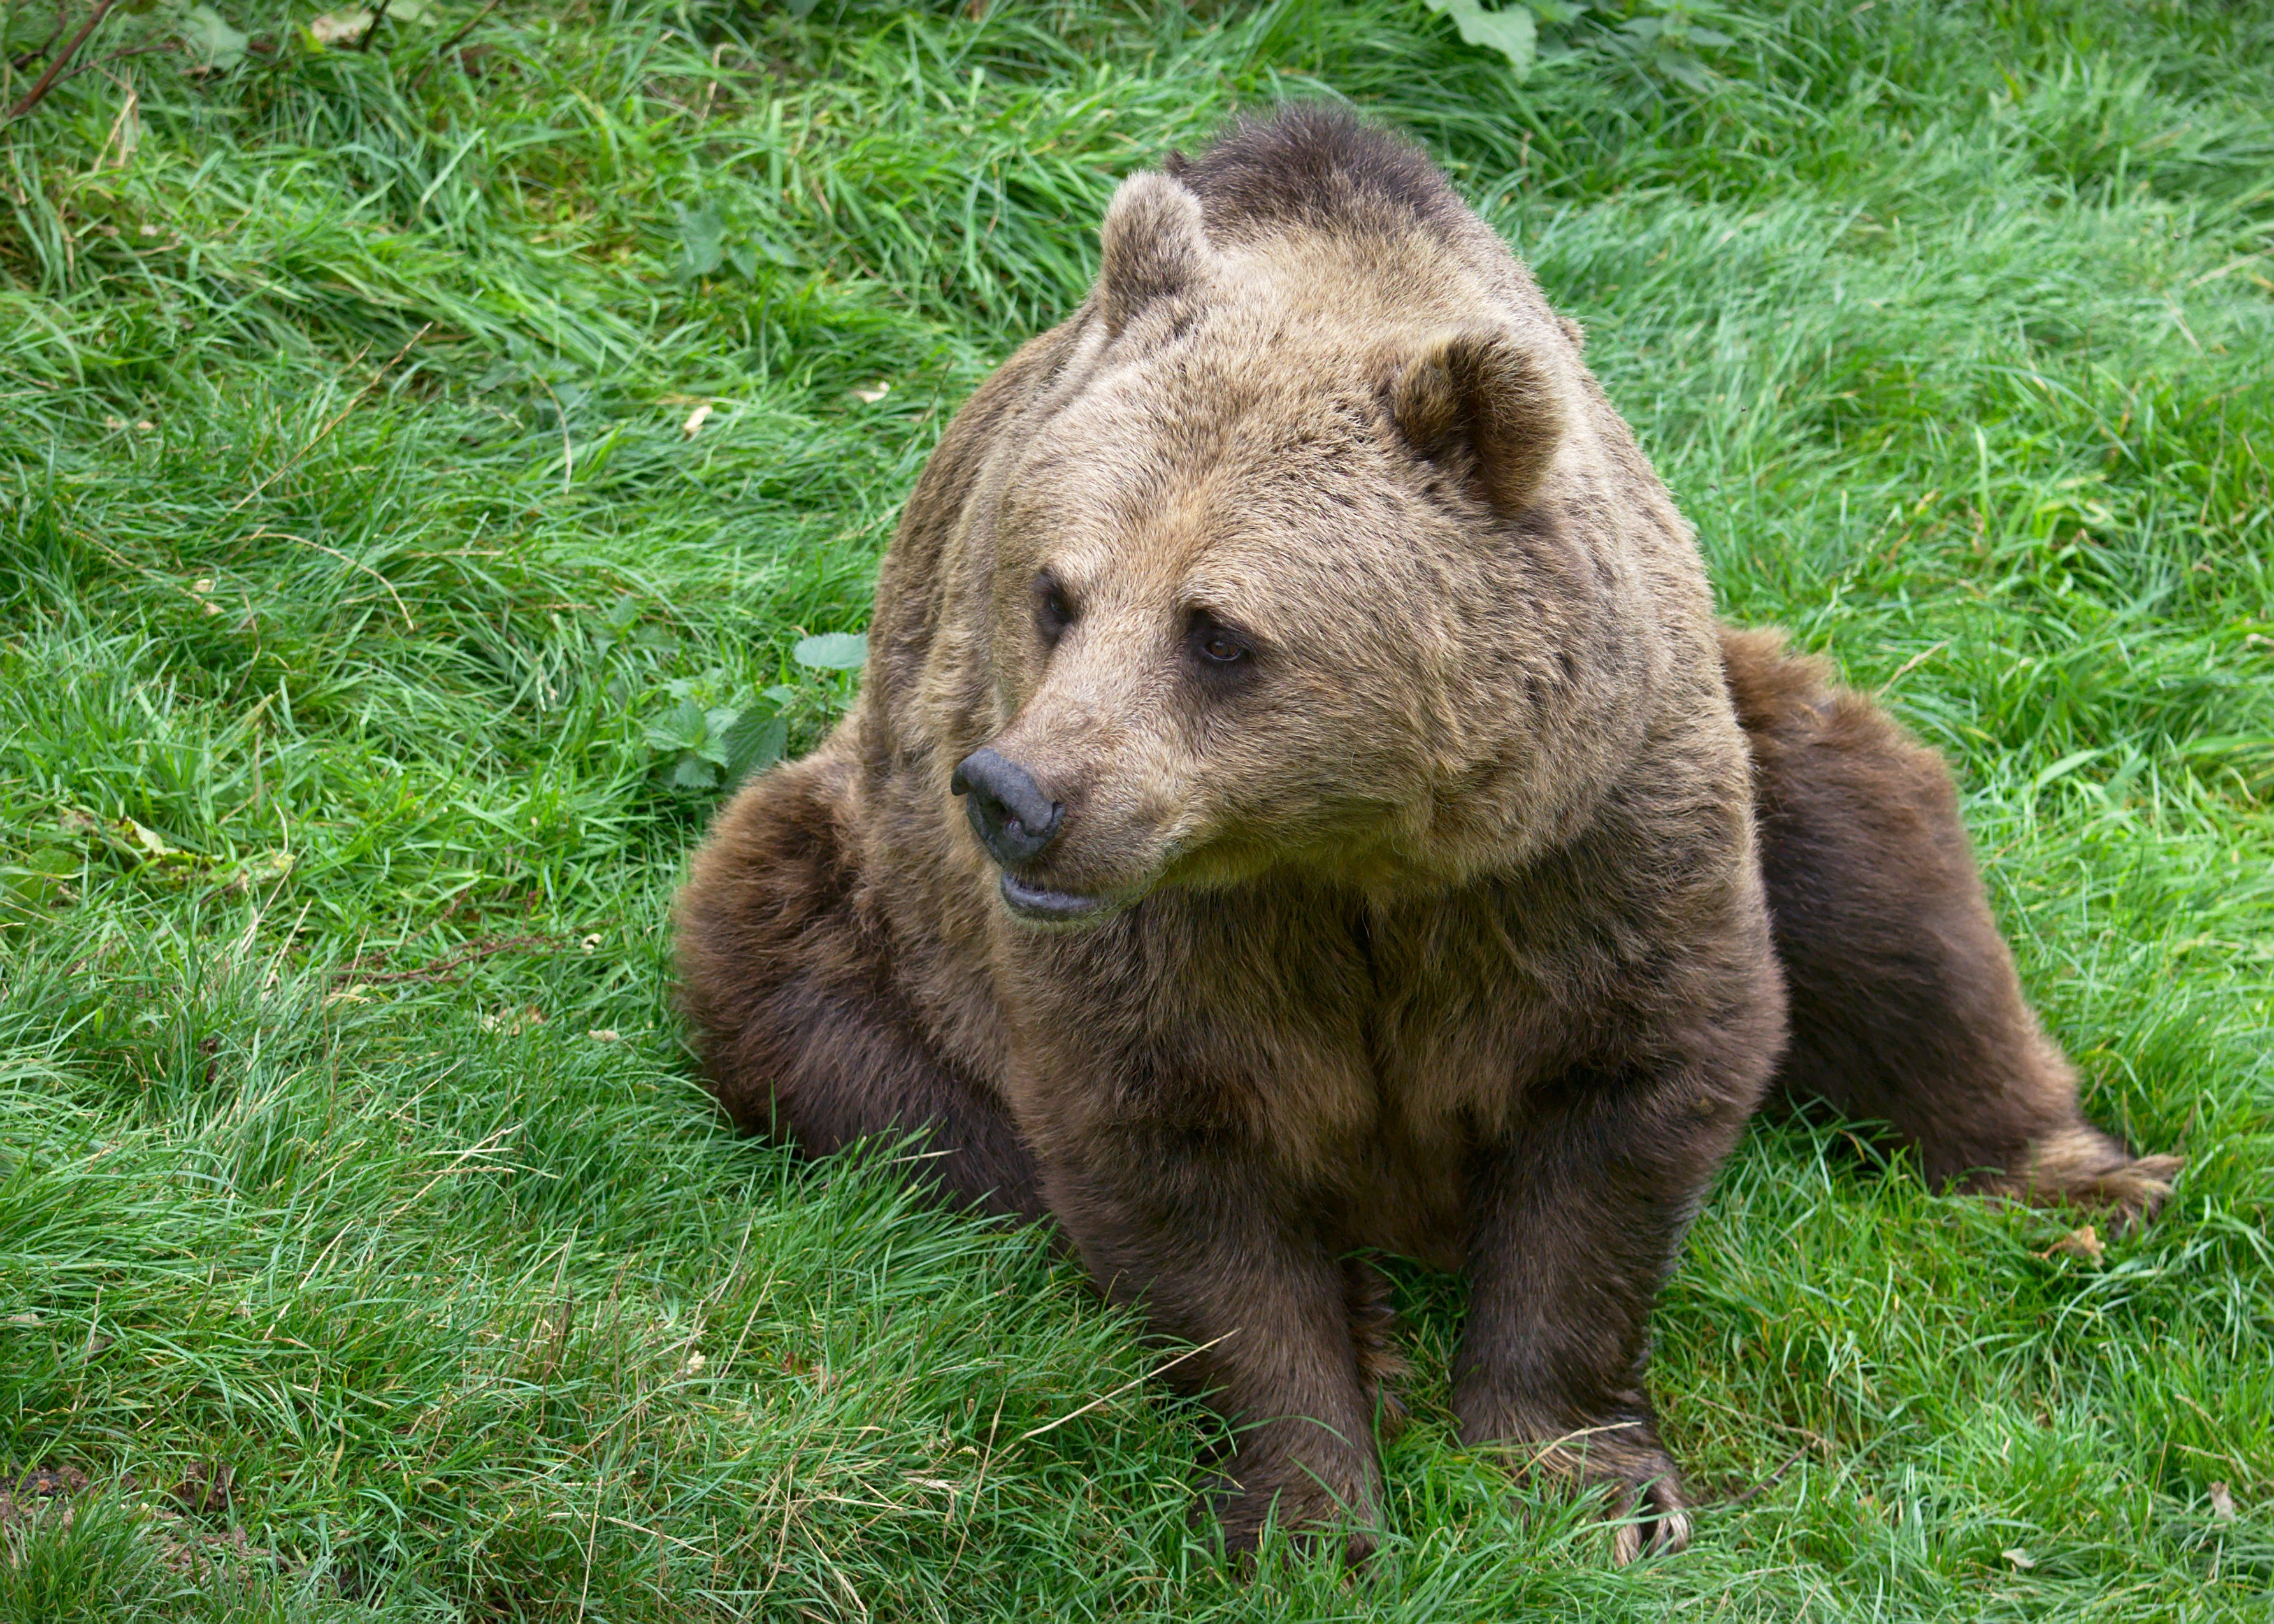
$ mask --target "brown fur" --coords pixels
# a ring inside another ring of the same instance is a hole
[[[1643,1376],[1650,1306],[1711,1177],[1777,1074],[1908,1135],[1935,1177],[1969,1174],[2014,1193],[2153,1206],[2172,1164],[2132,1161],[2076,1114],[2073,1076],[2029,1012],[1985,907],[1940,763],[1769,636],[1719,630],[1690,532],[1527,274],[1416,152],[1332,113],[1295,109],[1121,189],[1105,219],[1102,285],[1070,321],[1023,348],[958,414],[923,474],[880,575],[868,677],[856,710],[813,756],[750,784],[721,812],[681,900],[684,1002],[718,1095],[740,1124],[822,1153],[864,1135],[928,1128],[941,1188],[955,1199],[1057,1222],[1104,1289],[1200,1351],[1174,1372],[1243,1424],[1217,1499],[1229,1545],[1249,1545],[1266,1522],[1345,1522],[1362,1552],[1380,1489],[1374,1431],[1393,1365],[1368,1248],[1465,1269],[1472,1288],[1453,1398],[1467,1440],[1608,1485],[1633,1510],[1619,1553],[1681,1544],[1687,1524]],[[949,785],[983,747],[1019,771],[1022,805],[1049,808],[1050,843],[1000,871]]]

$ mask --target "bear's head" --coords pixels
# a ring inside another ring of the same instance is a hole
[[[1288,229],[1215,241],[1195,192],[1168,175],[1147,173],[1120,187],[1102,228],[1102,273],[1058,373],[1003,446],[971,595],[990,681],[977,737],[952,778],[1013,914],[1035,923],[1091,923],[1163,886],[1221,888],[1291,868],[1370,889],[1454,884],[1556,838],[1597,797],[1635,731],[1637,567],[1616,541],[1576,346],[1529,287],[1425,230]]]

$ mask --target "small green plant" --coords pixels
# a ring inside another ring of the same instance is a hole
[[[1536,4],[1517,0],[1490,10],[1479,0],[1423,0],[1430,10],[1452,19],[1465,42],[1497,51],[1506,58],[1519,78],[1529,72],[1537,55],[1540,22],[1563,22],[1585,8],[1547,0]]]
[[[709,793],[772,764],[782,756],[787,741],[787,726],[781,706],[795,696],[796,689],[781,684],[755,697],[723,704],[705,703],[704,689],[716,686],[708,679],[674,679],[663,686],[672,704],[644,726],[645,741],[657,758],[655,772],[670,789]]]
[[[756,695],[735,695],[727,673],[715,670],[698,677],[668,679],[659,688],[667,706],[644,724],[644,741],[655,757],[654,774],[671,790],[704,794],[728,787],[781,760],[794,738],[809,741],[841,711],[850,691],[845,678],[866,663],[865,635],[836,633],[806,636],[793,647],[792,660],[806,680],[770,685]]]
[[[705,197],[692,206],[674,205],[676,229],[672,265],[674,274],[690,282],[712,274],[724,265],[731,267],[745,281],[757,281],[762,265],[793,271],[802,265],[799,256],[752,221],[737,206],[739,199],[725,200]]]
[[[1758,32],[1760,26],[1724,9],[1692,0],[1510,0],[1491,8],[1480,0],[1422,0],[1428,9],[1452,20],[1465,42],[1499,53],[1521,80],[1541,62],[1628,65],[1653,79],[1671,80],[1699,93],[1711,89],[1712,73],[1702,56],[1736,43],[1731,28]]]

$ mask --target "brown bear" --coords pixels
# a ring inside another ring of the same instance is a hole
[[[965,1203],[1057,1222],[1105,1290],[1196,1351],[1174,1372],[1239,1424],[1217,1500],[1228,1545],[1250,1546],[1264,1525],[1340,1522],[1363,1553],[1380,1494],[1374,1428],[1387,1355],[1371,1251],[1464,1271],[1470,1289],[1453,1397],[1465,1437],[1612,1488],[1621,1558],[1684,1543],[1688,1519],[1644,1378],[1648,1314],[1709,1180],[1773,1086],[1890,1124],[1934,1180],[2145,1214],[2166,1193],[2175,1159],[2133,1156],[2080,1116],[2073,1072],[2027,1006],[1984,899],[1944,765],[1770,634],[1718,628],[1694,536],[1526,271],[1419,152],[1338,112],[1296,106],[1121,185],[1103,218],[1100,278],[1078,312],[1005,363],[953,421],[919,482],[881,571],[861,699],[816,753],[751,782],[719,813],[678,905],[682,998],[716,1094],[739,1124],[824,1154],[864,1136],[928,1130],[940,1189]]]

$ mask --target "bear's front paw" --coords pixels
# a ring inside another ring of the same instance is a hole
[[[1314,1549],[1339,1539],[1344,1564],[1356,1568],[1374,1552],[1375,1498],[1371,1478],[1354,1463],[1320,1463],[1259,1456],[1243,1451],[1201,1495],[1193,1511],[1196,1522],[1212,1512],[1220,1524],[1226,1553],[1242,1560],[1253,1556],[1266,1528],[1276,1524],[1300,1545]]]
[[[1580,1492],[1606,1490],[1606,1520],[1612,1527],[1614,1560],[1622,1567],[1645,1555],[1673,1554],[1687,1548],[1692,1527],[1677,1470],[1647,1419],[1623,1419],[1595,1425],[1539,1442],[1520,1441],[1527,1432],[1536,1436],[1542,1428],[1506,1425],[1494,1429],[1499,1435],[1491,1446],[1505,1452],[1511,1470],[1520,1477],[1540,1474],[1562,1478]],[[1487,1430],[1483,1424],[1472,1424],[1472,1439]]]
[[[1613,1499],[1618,1519],[1614,1522],[1614,1560],[1623,1567],[1645,1555],[1671,1555],[1687,1548],[1692,1528],[1686,1506],[1669,1461],[1663,1474],[1638,1484],[1624,1484]]]

